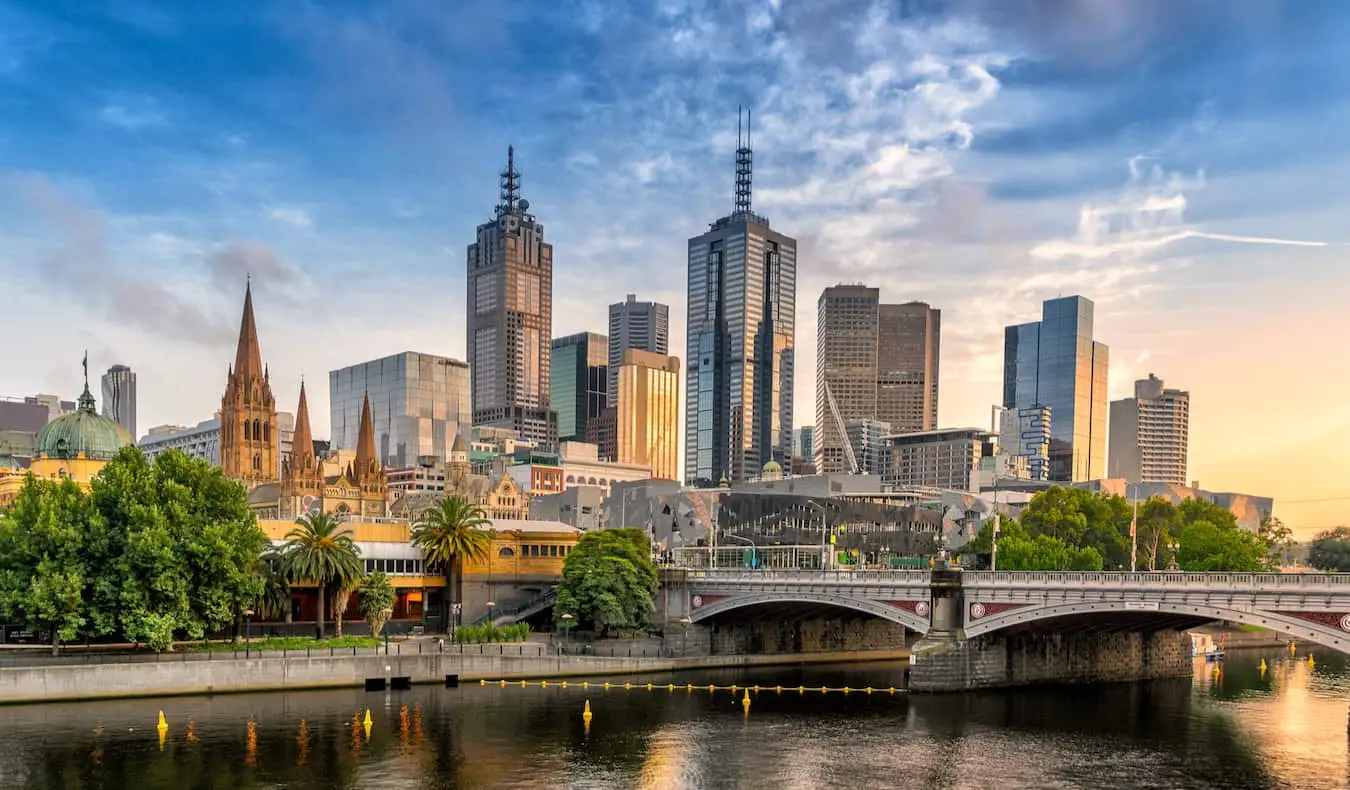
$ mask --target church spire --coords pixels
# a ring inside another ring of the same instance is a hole
[[[296,460],[314,456],[314,447],[308,409],[306,392],[303,380],[300,389],[299,401],[296,414],[294,430],[292,438],[292,458]],[[305,467],[297,465],[300,469]]]
[[[264,372],[253,308],[250,282],[246,286],[246,290],[233,373],[243,381],[247,381],[255,377],[262,377]]]
[[[368,392],[364,395],[356,453],[355,464],[358,474],[365,474],[371,467],[371,462],[376,460],[374,430]]]

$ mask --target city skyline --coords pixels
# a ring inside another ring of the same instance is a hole
[[[466,37],[452,12],[390,10],[382,28],[373,14],[350,9],[286,20],[231,9],[215,14],[112,16],[77,26],[32,4],[0,4],[0,85],[20,103],[0,123],[0,283],[12,297],[15,325],[32,324],[63,301],[81,317],[0,351],[7,396],[78,393],[77,348],[137,370],[140,425],[195,424],[213,414],[237,325],[239,287],[251,271],[280,407],[292,409],[301,378],[410,349],[466,360],[463,252],[481,218],[508,142],[529,165],[530,195],[557,246],[553,336],[604,330],[605,306],[631,291],[685,315],[685,241],[727,210],[732,181],[734,104],[754,104],[758,207],[800,240],[794,428],[808,423],[814,398],[814,294],[833,282],[864,280],[897,301],[921,299],[944,309],[942,426],[985,425],[1000,388],[1001,327],[1036,319],[1040,300],[1077,292],[1097,303],[1097,335],[1112,346],[1111,399],[1129,396],[1132,381],[1152,371],[1192,393],[1189,473],[1206,487],[1275,496],[1279,515],[1301,531],[1344,524],[1350,501],[1302,502],[1348,496],[1336,449],[1350,433],[1341,397],[1350,373],[1315,354],[1339,325],[1350,282],[1337,247],[1350,152],[1334,132],[1350,108],[1337,42],[1350,27],[1350,11],[1315,2],[1220,17],[1192,9],[1102,21],[1081,11],[1011,20],[975,1],[960,11],[895,16],[842,8],[825,23],[790,9],[640,13],[602,2],[573,19],[555,8],[480,10]],[[272,55],[249,65],[225,57],[183,70],[163,68],[194,35]],[[530,60],[532,13],[545,16],[552,39],[572,54],[555,65]],[[1257,432],[1231,430],[1278,396],[1301,421]],[[473,64],[518,98],[509,106],[483,89],[491,80],[455,78],[456,65]],[[327,393],[309,391],[316,438],[326,435]],[[97,81],[72,74],[67,63],[101,64]],[[684,320],[672,321],[670,347],[685,347]],[[419,25],[433,34],[414,43],[397,33]]]

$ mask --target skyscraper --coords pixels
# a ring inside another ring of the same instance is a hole
[[[814,439],[814,463],[818,473],[854,472],[845,445],[849,441],[847,426],[851,421],[875,419],[877,413],[878,373],[878,324],[879,290],[861,285],[838,285],[824,289],[818,301],[817,331],[816,420]]]
[[[360,431],[363,407],[368,400],[372,411],[373,451],[382,468],[403,468],[416,466],[424,456],[448,461],[456,436],[468,434],[471,420],[469,366],[461,361],[437,355],[407,351],[346,367],[329,372],[330,437],[334,448],[355,449],[361,441]]]
[[[127,366],[118,364],[111,366],[102,377],[101,383],[103,402],[103,416],[116,422],[124,427],[133,437],[137,437],[136,426],[136,374]]]
[[[1151,374],[1148,378],[1135,381],[1134,397],[1110,402],[1110,437],[1108,461],[1108,477],[1123,478],[1131,483],[1162,483],[1187,486],[1189,406],[1189,392],[1164,388],[1163,381]]]
[[[619,395],[616,413],[616,459],[618,463],[649,467],[652,478],[671,480],[678,479],[678,416],[679,362],[678,358],[630,348],[624,353],[619,372]]]
[[[1049,480],[1065,482],[1101,479],[1106,470],[1108,346],[1093,339],[1094,303],[1082,296],[1071,296],[1044,301],[1042,321],[1010,326],[1005,328],[1003,407],[1019,410],[1048,406],[1050,423]]]
[[[923,302],[915,301],[902,304],[881,304],[878,311],[878,344],[877,367],[878,383],[876,416],[878,420],[889,423],[896,434],[936,430],[938,419],[940,351],[940,311]]]
[[[770,459],[787,465],[792,450],[796,267],[796,240],[771,229],[768,219],[751,211],[752,153],[748,133],[741,139],[736,152],[735,206],[732,213],[713,222],[708,232],[688,240],[688,321],[685,458],[684,473],[687,483],[707,486],[757,475]]]
[[[599,417],[608,404],[607,385],[607,368],[611,357],[609,340],[603,335],[585,332],[552,339],[551,376],[551,404],[557,413],[559,441],[586,441],[590,424]]]
[[[609,347],[607,392],[611,404],[617,403],[618,372],[624,352],[633,349],[664,355],[669,354],[669,306],[654,302],[638,302],[634,294],[628,294],[624,302],[609,305]]]
[[[557,417],[550,407],[551,385],[550,368],[551,350],[552,247],[544,241],[544,230],[520,195],[520,175],[515,168],[513,148],[509,147],[507,166],[500,178],[500,199],[494,219],[477,227],[477,240],[467,249],[468,360],[471,368],[473,425],[507,428],[549,447],[557,444]]]

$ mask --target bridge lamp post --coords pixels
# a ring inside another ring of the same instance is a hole
[[[1179,551],[1180,545],[1178,541],[1172,540],[1167,542],[1166,546],[1170,554],[1170,558],[1168,568],[1169,571],[1176,571],[1180,570],[1177,558],[1177,554]]]
[[[685,615],[680,621],[682,628],[682,643],[681,656],[687,655],[687,635],[688,629],[692,622],[691,618]]]
[[[820,511],[822,520],[822,549],[821,553],[822,571],[829,570],[829,560],[830,554],[828,538],[828,509],[812,500],[807,500],[807,504],[815,508]]]
[[[564,652],[566,652],[570,640],[569,639],[570,630],[574,616],[570,613],[563,613],[560,619],[563,621],[562,626],[564,634]]]
[[[1001,521],[999,513],[995,511],[992,534],[991,572],[997,572],[997,564],[998,542],[1000,533]]]
[[[727,532],[724,537],[743,542],[747,544],[751,547],[751,564],[752,568],[758,566],[757,544],[753,540]]]

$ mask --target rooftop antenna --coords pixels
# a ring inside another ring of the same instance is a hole
[[[513,145],[509,145],[507,167],[500,175],[500,201],[497,211],[498,215],[507,215],[515,213],[516,205],[520,200],[520,175],[514,164],[514,152]]]
[[[749,214],[751,210],[752,178],[752,164],[753,160],[750,131],[751,126],[750,109],[745,107],[744,128],[742,128],[741,113],[742,107],[738,105],[738,146],[736,150],[735,209],[737,215]]]

